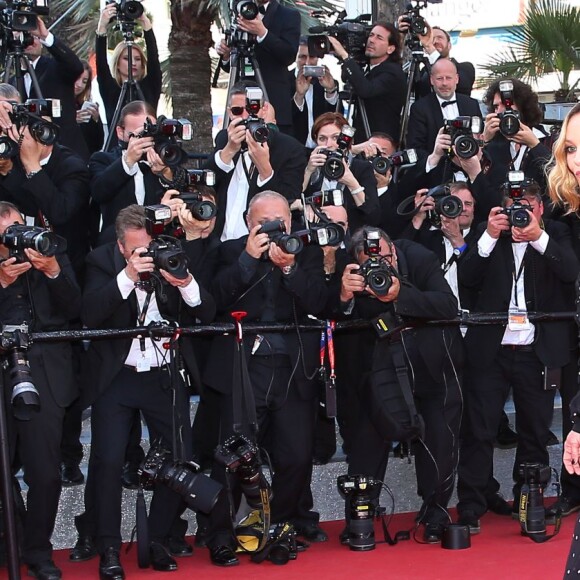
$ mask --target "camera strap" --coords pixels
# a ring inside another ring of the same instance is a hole
[[[323,407],[327,418],[336,418],[337,412],[336,387],[335,356],[333,334],[336,325],[335,321],[326,320],[326,327],[321,331],[320,344],[320,361],[319,378],[321,383],[324,387],[324,397],[321,397],[319,404]],[[328,354],[328,360],[330,368],[330,375],[328,372],[325,364],[326,354]]]
[[[522,484],[520,495],[519,510],[519,521],[521,526],[522,534],[526,536],[536,543],[544,543],[556,536],[559,532],[561,527],[562,515],[560,510],[557,511],[554,524],[554,532],[548,536],[545,532],[541,533],[533,533],[529,531],[527,526],[528,518],[528,508],[530,492],[529,484]],[[541,508],[543,513],[544,508],[542,504]]]

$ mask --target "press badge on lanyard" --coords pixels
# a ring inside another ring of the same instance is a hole
[[[510,309],[508,313],[508,326],[509,330],[514,331],[526,331],[531,329],[531,324],[528,318],[526,310],[522,310],[515,308],[517,309]]]

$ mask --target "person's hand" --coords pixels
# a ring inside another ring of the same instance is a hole
[[[478,154],[466,159],[459,157],[455,155],[452,161],[463,170],[463,171],[468,177],[472,184],[481,172],[481,147]]]
[[[452,140],[450,135],[445,132],[445,128],[441,127],[438,132],[436,138],[432,154],[429,158],[430,161],[432,157],[437,159],[437,163],[434,163],[435,166],[441,158],[449,151],[452,146]]]
[[[86,109],[81,109],[83,108],[76,110],[76,121],[79,125],[80,124],[90,121],[91,117],[91,116],[90,112]]]
[[[255,19],[251,20],[247,20],[241,16],[238,16],[237,20],[237,24],[238,28],[244,31],[254,35],[258,37],[261,37],[265,35],[268,29],[266,27],[263,23],[263,16],[260,12]]]
[[[428,190],[425,188],[417,191],[414,198],[414,202],[415,208],[418,208],[412,219],[412,225],[414,229],[419,230],[422,226],[426,218],[427,212],[435,209],[435,202],[432,196],[424,197]]]
[[[356,189],[360,188],[360,184],[353,174],[351,169],[345,158],[343,158],[342,161],[344,168],[344,173],[342,177],[338,179],[338,183],[344,184],[351,192]]]
[[[148,31],[152,29],[152,24],[146,13],[145,9],[142,14],[138,19],[138,21],[141,25],[144,31]]]
[[[564,466],[569,473],[572,474],[580,475],[580,434],[575,431],[570,431],[564,443],[563,462]]]
[[[11,138],[17,142],[20,142],[20,151],[19,153],[21,162],[26,173],[29,173],[33,171],[40,171],[41,169],[40,161],[47,156],[49,151],[46,145],[41,144],[32,137],[27,126],[22,129],[22,135],[21,139],[15,126],[10,130],[11,134]]]
[[[398,31],[402,34],[406,34],[409,30],[410,26],[409,22],[405,21],[405,15],[401,14],[398,18],[397,20],[396,27]]]
[[[331,51],[340,59],[344,60],[348,58],[348,53],[341,43],[335,38],[329,35],[328,39],[331,46]]]
[[[113,18],[117,17],[117,7],[116,3],[112,2],[104,7],[101,12],[97,27],[97,33],[103,35],[101,34],[106,34],[108,26]]]
[[[59,264],[55,256],[45,256],[33,249],[27,247],[24,251],[28,259],[34,268],[49,277],[54,278],[60,273],[61,269]]]
[[[4,131],[8,131],[13,125],[12,118],[11,120],[10,114],[13,108],[9,102],[4,101],[0,101],[0,129]]]
[[[309,158],[306,169],[307,173],[311,174],[318,168],[323,166],[326,161],[327,157],[324,153],[321,153],[321,150],[325,148],[322,147],[316,147],[312,152]]]
[[[531,210],[526,210],[530,218],[530,222],[525,228],[515,227],[510,228],[513,242],[528,242],[537,241],[541,235],[543,231],[537,219]]]
[[[311,77],[305,77],[301,69],[296,78],[295,89],[296,94],[301,101],[311,85]]]
[[[270,243],[269,237],[267,233],[258,233],[262,226],[258,224],[252,228],[249,234],[245,249],[248,254],[255,259],[259,259],[263,253],[267,251]]]
[[[186,203],[182,203],[179,207],[177,217],[186,235],[186,240],[205,239],[211,234],[215,226],[215,217],[209,220],[201,220],[195,219],[191,211],[187,207]]]
[[[139,279],[139,273],[152,272],[156,269],[152,257],[148,256],[141,256],[142,253],[146,253],[148,249],[145,247],[141,247],[134,250],[125,267],[125,271],[127,275],[133,282],[137,282]]]
[[[160,204],[170,207],[172,213],[171,218],[167,223],[169,223],[173,218],[178,218],[180,209],[184,204],[183,200],[178,197],[179,191],[172,189],[168,189],[164,194],[160,202]]]
[[[0,159],[0,175],[2,176],[6,176],[11,171],[13,167],[13,163],[12,159]]]
[[[269,258],[272,263],[279,268],[282,269],[285,267],[292,266],[295,264],[296,259],[294,254],[287,253],[283,250],[275,243],[271,241],[269,248]]]
[[[319,83],[325,90],[330,92],[335,89],[338,90],[336,86],[335,80],[332,75],[329,68],[325,65],[323,65],[325,70],[324,76],[319,78]]]
[[[395,301],[398,297],[400,290],[400,282],[398,278],[392,275],[391,280],[391,285],[386,295],[378,295],[367,285],[365,289],[369,294],[375,296],[378,300],[382,302],[387,303]]]
[[[250,158],[255,165],[261,179],[265,179],[272,175],[272,167],[270,161],[270,152],[268,142],[261,143],[257,142],[252,136],[250,131],[246,130],[246,141]]]
[[[262,119],[266,124],[276,124],[276,118],[274,106],[269,101],[264,101],[262,105],[258,114],[258,117]]]
[[[90,113],[90,117],[96,122],[98,122],[100,117],[99,112],[99,107],[98,103],[90,101],[85,101],[85,103],[83,107],[84,110],[89,112]]]
[[[354,298],[355,293],[362,293],[365,289],[365,278],[360,273],[360,269],[358,264],[348,264],[343,273],[341,283],[340,298],[341,302],[348,302]]]
[[[484,123],[483,139],[485,143],[489,142],[495,137],[499,130],[499,126],[500,120],[497,114],[493,112],[486,115]]]
[[[6,288],[16,281],[20,275],[32,268],[32,264],[30,262],[16,263],[16,256],[0,262],[0,285],[2,288]]]
[[[215,48],[217,53],[218,53],[223,61],[226,62],[230,60],[231,51],[226,42],[225,39],[222,39],[219,44],[217,44]]]
[[[521,145],[525,145],[530,148],[537,146],[540,142],[539,138],[536,136],[531,128],[520,121],[520,130],[514,135],[508,138],[509,140]]]
[[[228,140],[226,145],[219,155],[224,163],[230,163],[235,155],[240,151],[242,143],[246,140],[246,128],[243,118],[239,117],[232,120],[228,125],[227,130]]]
[[[47,38],[49,32],[45,24],[41,18],[37,16],[37,24],[36,28],[30,31],[31,35],[36,37],[43,41]]]
[[[367,140],[367,141],[357,144],[356,144],[351,147],[351,151],[354,156],[358,155],[363,154],[367,159],[375,156],[380,154],[380,152],[377,145]]]
[[[459,224],[458,218],[449,218],[442,215],[441,218],[441,231],[445,237],[449,240],[454,248],[458,248],[464,245],[465,242]]]
[[[190,284],[193,278],[192,274],[188,272],[187,277],[183,279],[181,278],[177,278],[165,270],[161,268],[159,271],[163,278],[171,285],[175,287],[185,287]]]
[[[493,238],[498,240],[501,235],[502,231],[509,231],[510,229],[509,219],[507,215],[503,214],[503,209],[500,207],[495,207],[491,209],[488,219],[486,231]]]
[[[154,138],[149,136],[143,137],[130,136],[125,159],[126,164],[131,168],[146,155],[147,151],[153,148],[154,144]]]
[[[159,154],[155,151],[154,147],[150,147],[152,148],[147,149],[145,155],[146,155],[146,159],[150,166],[151,170],[155,175],[162,176],[170,180],[172,179],[173,175],[172,169],[165,164]]]

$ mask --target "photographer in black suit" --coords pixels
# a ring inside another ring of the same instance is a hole
[[[23,467],[25,480],[28,486],[26,515],[23,524],[21,551],[22,558],[29,568],[29,575],[42,580],[59,580],[62,574],[52,560],[51,538],[57,514],[61,488],[60,467],[61,456],[60,452],[61,434],[65,410],[78,395],[73,369],[71,344],[66,342],[38,342],[31,344],[25,353],[30,363],[31,380],[39,395],[40,407],[39,412],[32,412],[29,419],[13,416],[11,404],[12,384],[9,369],[4,371],[4,395],[8,422],[13,467]],[[23,260],[8,256],[8,249],[0,243],[0,321],[2,325],[15,325],[28,324],[30,332],[67,330],[69,321],[79,316],[81,305],[81,294],[70,263],[64,251],[48,258],[31,248],[24,250]],[[0,236],[12,225],[24,223],[23,217],[13,204],[0,201]]]
[[[152,434],[160,438],[166,448],[172,449],[172,423],[173,405],[170,378],[176,381],[178,390],[185,388],[179,376],[171,378],[166,355],[149,339],[112,339],[92,342],[88,355],[87,378],[90,382],[83,393],[84,404],[91,404],[92,442],[89,474],[84,502],[94,501],[94,505],[86,504],[85,519],[96,523],[96,545],[101,557],[99,572],[101,579],[121,579],[124,573],[119,558],[121,543],[121,475],[127,443],[135,411],[141,410]],[[151,273],[157,270],[152,257],[144,255],[152,238],[146,229],[145,212],[143,206],[131,205],[120,212],[116,220],[117,242],[97,248],[87,259],[87,277],[83,299],[82,321],[90,328],[125,328],[133,326],[142,316],[144,325],[164,320],[174,321],[181,325],[192,324],[197,318],[206,324],[213,319],[215,309],[213,300],[199,285],[189,271],[184,279],[174,277],[166,270],[158,270],[160,277],[145,309],[146,292],[138,285],[142,273]],[[152,568],[163,571],[177,570],[177,566],[166,546],[172,524],[182,508],[181,497],[165,486],[158,485],[155,490],[148,519]],[[191,434],[188,420],[176,427],[183,435],[185,459],[191,458]],[[188,349],[182,348],[181,353],[188,368],[196,369],[196,360]],[[188,397],[177,397],[180,416],[188,418]]]
[[[238,30],[243,31],[255,36],[256,40],[254,51],[255,58],[260,68],[268,99],[275,109],[277,118],[277,124],[281,132],[292,135],[293,131],[292,109],[290,96],[293,88],[288,77],[288,68],[294,61],[298,47],[300,35],[301,17],[297,10],[286,5],[279,4],[277,0],[256,0],[256,4],[261,8],[257,17],[250,21],[238,15],[236,23]],[[222,66],[225,70],[229,70],[230,49],[223,39],[217,49],[218,54],[222,57]]]
[[[269,437],[268,446],[274,470],[272,484],[271,518],[273,523],[289,522],[294,525],[298,534],[313,542],[327,541],[327,536],[318,526],[318,514],[312,510],[313,502],[311,489],[313,437],[317,405],[317,381],[311,379],[318,366],[318,333],[283,333],[244,335],[245,353],[256,406],[260,446],[265,435]],[[278,193],[265,191],[252,198],[247,215],[249,235],[237,240],[229,240],[222,245],[219,264],[213,277],[212,292],[216,300],[219,320],[231,321],[231,312],[242,310],[248,313],[244,321],[282,322],[293,324],[305,320],[308,314],[317,315],[327,300],[321,249],[314,245],[309,245],[296,255],[288,253],[271,241],[268,234],[260,231],[262,225],[275,220],[283,221],[286,231],[290,231],[290,210],[286,199]],[[215,338],[206,368],[204,382],[221,396],[221,442],[233,434],[233,404],[232,385],[235,351],[235,337],[220,335]],[[230,512],[225,493],[211,514],[207,530],[207,540],[211,560],[216,566],[231,566],[237,564]],[[212,478],[224,482],[225,469],[214,462]],[[234,498],[239,501],[239,482],[234,475]]]
[[[469,363],[465,385],[465,428],[463,433],[458,476],[459,522],[468,525],[474,534],[480,530],[479,519],[487,509],[485,498],[493,468],[493,445],[507,393],[512,387],[517,420],[518,441],[513,471],[514,511],[517,511],[523,478],[518,466],[524,462],[550,464],[546,444],[553,412],[554,376],[570,359],[571,324],[567,322],[530,323],[527,312],[557,312],[569,309],[566,286],[576,279],[580,267],[572,248],[570,232],[563,223],[542,219],[543,205],[538,184],[532,184],[523,189],[521,202],[529,208],[517,210],[528,214],[529,224],[521,228],[510,224],[510,219],[500,206],[491,210],[487,223],[478,229],[478,240],[463,259],[459,271],[460,283],[478,292],[478,299],[472,310],[476,312],[509,312],[508,325],[472,326],[468,330],[465,338]],[[510,207],[514,200],[506,197],[505,205]]]
[[[306,161],[305,148],[295,139],[280,132],[269,123],[277,113],[268,101],[260,103],[257,116],[268,123],[269,131],[267,141],[263,143],[257,142],[245,125],[251,111],[248,92],[255,88],[247,82],[239,82],[231,89],[228,110],[230,121],[227,130],[223,130],[218,133],[215,140],[215,152],[206,163],[206,167],[214,171],[216,180],[215,189],[217,194],[218,212],[215,231],[222,241],[238,238],[248,233],[247,225],[244,221],[243,214],[252,198],[261,191],[274,190],[283,195],[290,203],[299,197]]]
[[[418,491],[424,502],[416,521],[425,525],[424,540],[433,544],[440,541],[444,526],[450,519],[446,508],[454,487],[454,475],[457,459],[459,426],[461,418],[461,390],[455,365],[462,355],[458,328],[417,328],[403,331],[379,340],[369,334],[361,338],[366,348],[359,348],[357,362],[366,372],[360,378],[357,388],[359,399],[359,420],[348,457],[349,475],[362,474],[380,480],[384,479],[391,443],[385,430],[385,412],[394,412],[389,404],[404,387],[399,381],[398,372],[401,362],[396,363],[395,348],[404,358],[404,365],[417,410],[424,420],[424,435],[413,442],[415,457]],[[435,255],[418,244],[405,240],[392,241],[383,231],[376,228],[364,227],[353,234],[349,250],[354,263],[345,267],[339,294],[329,297],[335,311],[354,318],[373,319],[377,316],[389,316],[388,329],[394,328],[393,320],[399,319],[403,325],[406,318],[431,319],[450,319],[457,315],[457,301],[445,279]],[[371,252],[389,272],[391,285],[380,292],[373,290],[359,268],[369,257],[368,240],[374,235],[373,243],[378,243],[377,253]],[[348,540],[348,529],[340,535],[342,541]]]
[[[368,60],[368,70],[364,70],[358,62],[351,56],[337,39],[332,36],[328,37],[334,53],[341,61],[343,81],[350,83],[357,98],[354,110],[353,126],[357,129],[356,142],[362,142],[369,138],[371,132],[380,131],[396,137],[400,134],[400,114],[404,104],[406,88],[405,77],[401,64],[401,51],[400,36],[393,24],[385,22],[376,22],[372,28],[366,43],[365,56]],[[369,133],[366,132],[361,114],[360,104],[364,104],[369,124]]]

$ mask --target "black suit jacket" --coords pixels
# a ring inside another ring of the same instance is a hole
[[[301,144],[306,145],[309,134],[308,119],[308,105],[305,99],[302,111],[296,106],[294,99],[296,76],[296,70],[289,71],[289,77],[291,85],[291,96],[293,135]],[[324,113],[337,111],[342,113],[342,102],[339,98],[336,105],[332,105],[325,99],[324,89],[319,83],[317,78],[312,78],[311,83],[313,91],[312,97],[313,109],[313,121]],[[338,83],[335,82],[337,87]]]
[[[564,224],[551,220],[545,220],[545,229],[550,237],[546,252],[542,255],[529,245],[525,255],[523,276],[527,311],[556,312],[570,310],[570,304],[566,298],[567,286],[577,278],[580,267],[572,247],[570,231]],[[472,311],[478,312],[508,312],[513,283],[513,254],[511,236],[500,237],[490,256],[486,258],[480,257],[476,241],[462,262],[459,274],[461,283],[478,291],[479,297]],[[534,350],[539,359],[548,367],[561,367],[570,361],[570,322],[559,322],[535,323]],[[499,350],[505,330],[504,326],[497,325],[489,326],[470,326],[466,336],[466,343],[471,364],[478,368],[489,365]],[[481,224],[476,239],[477,241],[487,225]]]
[[[29,323],[29,332],[56,331],[69,330],[69,320],[79,317],[81,304],[81,293],[68,257],[64,254],[58,254],[57,259],[61,268],[61,274],[55,279],[51,279],[36,269],[32,269],[19,277],[16,282],[5,288],[0,288],[0,321],[2,325],[9,324],[19,325],[23,322]],[[78,382],[74,374],[71,342],[33,342],[29,348],[28,355],[33,381],[42,398],[51,394],[57,405],[64,408],[70,405],[78,396]],[[22,303],[22,295],[25,301],[34,305],[30,317],[21,316],[23,310],[17,306]]]
[[[246,207],[252,197],[261,191],[272,190],[282,194],[290,203],[300,196],[305,169],[307,161],[305,149],[297,140],[276,130],[271,130],[268,142],[270,153],[270,160],[274,173],[273,177],[261,187],[257,185],[258,172],[254,171],[251,177]],[[215,172],[218,213],[214,232],[219,237],[223,231],[227,201],[227,193],[230,182],[235,171],[235,165],[241,155],[240,151],[233,159],[234,169],[228,173],[221,170],[215,162],[215,153],[223,149],[227,143],[227,130],[222,130],[217,134],[215,150],[204,166]]]
[[[284,276],[279,268],[273,266],[267,276],[275,285],[275,321],[293,324],[295,320],[304,321],[307,314],[317,315],[322,310],[326,301],[326,290],[322,252],[318,246],[309,245],[297,257],[297,267],[291,276]],[[232,322],[230,312],[242,310],[248,313],[243,321],[254,322],[261,320],[266,302],[266,277],[262,281],[260,272],[256,272],[248,282],[244,280],[240,259],[242,252],[247,260],[253,261],[245,251],[247,236],[236,240],[230,240],[222,244],[218,266],[214,276],[211,291],[215,298],[218,311],[218,320]],[[303,332],[300,339],[296,332],[282,334],[292,366],[297,365],[294,380],[302,397],[309,398],[315,396],[317,385],[306,378],[305,373],[311,374],[319,364],[318,355],[319,333]],[[215,337],[203,381],[218,392],[227,393],[231,391],[235,342],[233,336],[220,335]],[[245,353],[248,358],[256,336],[245,333],[244,337]],[[303,365],[298,356],[303,356]]]
[[[437,134],[440,129],[444,124],[443,114],[436,95],[433,93],[415,102],[411,107],[409,118],[406,145],[409,148],[421,149],[429,155],[433,150]],[[457,105],[460,116],[476,116],[481,118],[481,113],[478,102],[476,100],[461,94],[456,94]]]
[[[86,161],[89,157],[89,153],[76,118],[76,108],[74,92],[74,84],[76,80],[83,72],[83,66],[77,55],[56,37],[53,46],[46,48],[52,57],[41,56],[35,67],[35,71],[43,97],[49,99],[61,99],[61,117],[52,119],[60,128],[59,143],[72,149]],[[31,85],[29,98],[39,98],[33,86]]]
[[[475,78],[475,68],[471,62],[463,62],[459,63],[455,59],[451,58],[452,62],[454,62],[458,70],[459,80],[456,90],[456,92],[470,97]],[[422,97],[426,96],[432,92],[432,87],[429,76],[429,70],[425,66],[421,72],[419,80],[415,86],[415,95],[417,100]]]
[[[405,100],[406,90],[405,75],[400,64],[396,64],[387,60],[371,69],[366,75],[354,59],[350,58],[344,61],[342,69],[342,75],[344,82],[348,81],[353,86],[355,93],[364,103],[371,132],[385,132],[397,141],[399,140],[401,111]],[[356,128],[355,143],[364,142],[368,138],[365,133],[363,121],[357,104],[355,109],[353,126]]]
[[[118,329],[135,327],[138,313],[136,295],[133,291],[125,301],[122,296],[117,285],[117,276],[126,266],[126,262],[119,250],[117,243],[115,242],[97,248],[87,256],[87,268],[85,288],[83,293],[81,319],[90,328]],[[122,367],[130,350],[132,337],[92,341],[87,357],[82,397],[83,406],[88,406],[104,391]],[[178,289],[166,283],[164,290],[168,301],[162,302],[156,289],[157,302],[160,313],[166,320],[177,321],[181,326],[192,325],[197,318],[204,324],[211,322],[215,314],[215,304],[213,299],[200,285],[201,304],[194,308],[189,307],[182,299]],[[180,339],[181,353],[188,369],[192,369],[192,376],[198,372],[190,341]]]
[[[125,172],[122,162],[122,150],[118,147],[109,152],[100,151],[92,155],[89,164],[89,169],[91,177],[90,187],[92,200],[99,205],[103,221],[101,231],[107,237],[106,241],[111,241],[110,231],[120,210],[132,204],[137,204],[135,193],[135,178]],[[140,163],[140,168],[144,176],[145,199],[143,205],[159,204],[165,190],[161,185],[158,177],[154,175],[146,164]]]
[[[68,243],[67,252],[79,280],[82,280],[82,272],[84,268],[84,259],[88,250],[88,232],[89,176],[85,161],[68,149],[57,144],[53,148],[49,161],[37,174],[28,179],[19,159],[15,158],[13,169],[4,177],[0,177],[0,200],[13,202],[24,214],[37,218],[40,212],[46,216],[55,233],[64,237]]]

